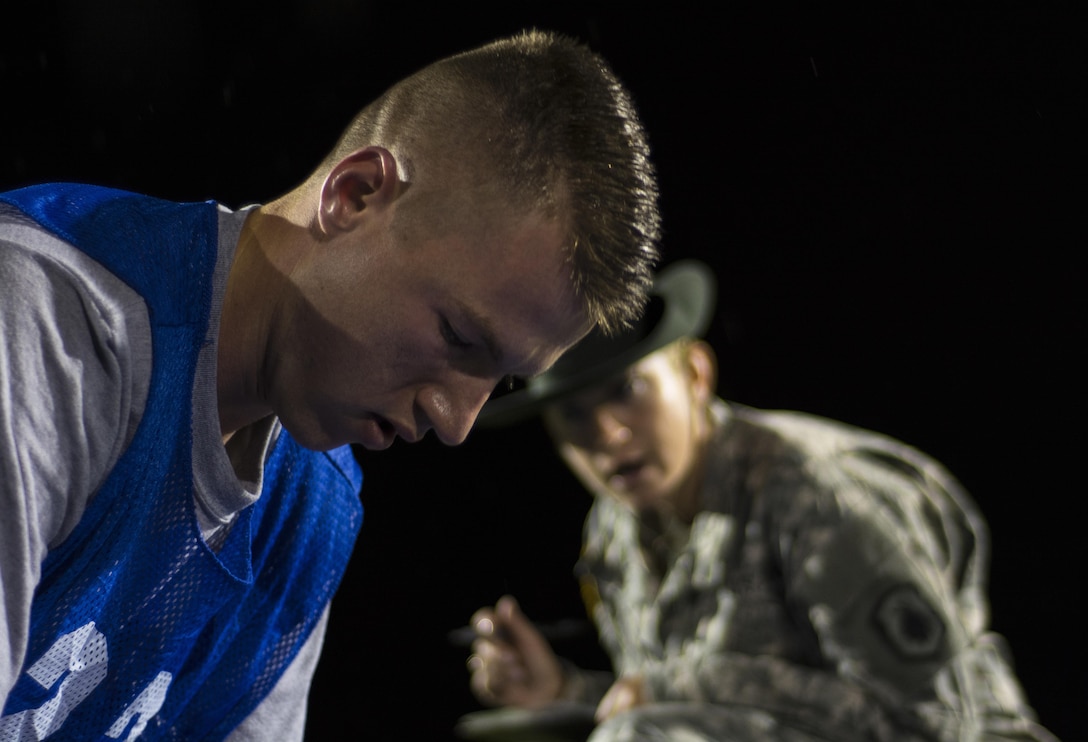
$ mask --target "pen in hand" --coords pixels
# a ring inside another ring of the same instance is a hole
[[[536,624],[537,628],[549,642],[575,638],[585,635],[592,629],[587,621],[572,619],[561,619],[555,622]],[[453,629],[447,633],[447,639],[451,645],[461,647],[469,647],[475,639],[483,637],[474,626],[464,626]],[[501,640],[509,640],[501,627],[496,630],[495,637]]]

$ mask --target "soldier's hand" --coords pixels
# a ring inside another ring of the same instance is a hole
[[[644,679],[638,674],[617,679],[599,703],[594,718],[600,723],[616,715],[646,703],[649,699]]]
[[[542,634],[522,612],[512,596],[502,596],[494,608],[484,608],[474,613],[470,624],[477,630],[477,636],[472,645],[473,654],[466,663],[470,672],[470,687],[475,695],[483,704],[539,708],[557,699],[562,689],[563,675],[559,660]]]

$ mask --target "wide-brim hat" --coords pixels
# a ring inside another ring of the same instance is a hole
[[[484,428],[500,427],[522,421],[537,414],[547,405],[563,397],[606,379],[653,352],[682,337],[701,337],[710,323],[716,302],[716,280],[708,265],[695,260],[680,260],[662,269],[655,278],[650,299],[642,316],[631,328],[610,337],[597,329],[560,358],[548,371],[527,381],[525,387],[488,400],[478,417],[477,426]]]

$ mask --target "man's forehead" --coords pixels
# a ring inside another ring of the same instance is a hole
[[[458,238],[457,257],[450,266],[455,271],[439,278],[465,318],[473,324],[492,358],[515,375],[527,377],[541,373],[551,366],[561,353],[585,336],[593,326],[572,275],[564,230],[556,221],[538,213],[520,216],[507,216],[491,228]]]
[[[507,373],[527,378],[541,374],[553,365],[560,355],[588,334],[592,326],[579,305],[573,307],[549,306],[538,311],[519,310],[506,303],[485,307],[477,307],[465,301],[457,300],[457,304],[462,315],[473,327],[492,360]]]

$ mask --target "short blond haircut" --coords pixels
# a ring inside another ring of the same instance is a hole
[[[476,207],[499,209],[515,214],[536,211],[560,221],[566,232],[572,283],[589,317],[608,334],[629,326],[645,307],[659,253],[660,220],[656,179],[644,130],[628,92],[602,58],[574,40],[547,32],[528,31],[437,61],[397,83],[355,117],[321,167],[325,170],[358,148],[370,145],[384,146],[396,155],[412,188],[433,189],[429,203],[446,214],[436,214],[435,224],[445,225],[458,208],[449,203],[452,177],[458,190],[469,190]]]

